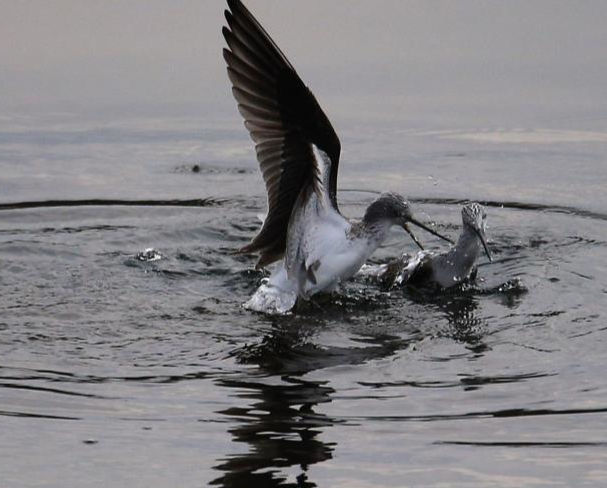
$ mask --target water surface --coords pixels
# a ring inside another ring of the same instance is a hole
[[[604,379],[607,339],[607,164],[607,111],[602,97],[604,29],[597,29],[600,7],[588,6],[568,16],[565,10],[511,3],[512,11],[478,9],[485,21],[468,25],[472,4],[438,13],[417,3],[384,2],[375,19],[372,8],[361,3],[366,23],[344,18],[333,35],[326,28],[344,5],[332,4],[317,26],[315,41],[296,43],[311,33],[300,25],[277,22],[287,14],[267,2],[256,3],[321,100],[343,141],[339,198],[345,215],[357,217],[380,190],[398,191],[411,200],[415,212],[453,238],[459,233],[461,204],[476,199],[487,206],[492,264],[481,258],[478,282],[464,289],[435,296],[409,289],[386,293],[361,278],[348,283],[340,296],[301,309],[293,316],[273,317],[250,313],[241,307],[263,279],[251,256],[233,254],[259,230],[258,214],[265,211],[264,191],[251,144],[235,110],[224,75],[196,73],[209,86],[183,105],[176,94],[164,104],[150,103],[149,97],[174,91],[146,85],[155,79],[138,63],[125,77],[143,84],[116,96],[116,80],[90,84],[96,106],[87,106],[85,82],[70,92],[74,103],[43,103],[25,88],[45,80],[9,65],[15,104],[0,103],[0,485],[10,487],[141,487],[260,486],[339,487],[418,486],[437,487],[604,486],[607,482],[607,387]],[[372,259],[379,263],[414,247],[403,232],[396,230]],[[213,55],[207,72],[220,70],[219,36],[200,49]],[[52,72],[71,73],[78,54],[64,46],[67,65],[54,64]],[[402,10],[404,27],[385,27],[392,6]],[[444,245],[430,235],[419,236],[432,249]],[[181,24],[151,23],[175,33]],[[84,63],[83,81],[98,72]],[[339,53],[337,64],[328,63],[331,46]],[[221,24],[221,9],[205,23]],[[134,32],[153,14],[140,14]],[[314,13],[295,5],[295,14]],[[317,41],[326,45],[314,58]]]
[[[604,385],[607,203],[604,196],[575,201],[574,189],[599,185],[605,141],[584,139],[544,142],[533,140],[544,128],[521,132],[452,130],[448,134],[410,128],[394,138],[395,129],[351,127],[344,144],[353,148],[344,160],[341,199],[345,214],[360,215],[378,187],[411,194],[416,211],[451,236],[458,235],[460,205],[467,195],[487,203],[492,264],[481,262],[478,283],[467,289],[434,297],[408,290],[385,293],[360,279],[347,285],[343,296],[287,317],[265,317],[240,308],[264,276],[253,269],[254,259],[232,253],[255,233],[266,201],[241,127],[210,129],[198,120],[165,119],[154,130],[128,119],[117,129],[71,129],[69,120],[57,116],[66,127],[46,129],[47,120],[32,120],[39,127],[1,133],[5,190],[0,222],[1,358],[2,472],[8,486],[46,485],[113,486],[399,486],[404,476],[411,485],[454,486],[601,485],[605,480],[607,389]],[[397,230],[374,258],[377,263],[413,246]],[[534,185],[550,165],[559,167],[541,191]],[[588,167],[596,181],[569,167],[572,160]],[[378,152],[382,164],[366,165],[363,155]],[[480,169],[465,185],[456,184],[474,168]],[[504,168],[526,168],[507,172],[509,179],[495,177]],[[429,247],[442,245],[430,236],[422,236]],[[142,254],[148,247],[158,250],[156,256]]]

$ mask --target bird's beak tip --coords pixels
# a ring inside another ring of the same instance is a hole
[[[487,241],[485,235],[484,231],[481,230],[477,231],[477,232],[480,239],[483,247],[488,258],[490,263],[493,263],[493,258],[489,249]]]

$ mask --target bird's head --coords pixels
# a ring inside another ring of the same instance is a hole
[[[419,221],[415,218],[408,202],[400,194],[389,192],[391,193],[384,193],[368,207],[367,211],[364,218],[368,222],[384,220],[388,220],[391,224],[401,226],[412,238],[417,245],[422,249],[424,249],[422,245],[410,229],[408,224],[410,223],[417,226],[438,237],[451,243],[453,243],[450,239],[442,235]]]
[[[462,209],[462,219],[464,227],[469,229],[477,235],[481,243],[490,262],[492,262],[492,257],[487,244],[486,235],[486,218],[487,218],[485,210],[483,206],[477,203],[471,203],[466,205]]]

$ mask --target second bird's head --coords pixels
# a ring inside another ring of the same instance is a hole
[[[475,233],[479,239],[483,247],[488,258],[492,263],[492,257],[487,244],[486,235],[486,218],[487,218],[485,210],[483,206],[477,203],[472,203],[465,205],[462,209],[462,219],[464,227],[467,227]]]

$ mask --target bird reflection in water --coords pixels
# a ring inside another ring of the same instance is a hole
[[[447,327],[443,327],[437,335],[449,338],[468,345],[469,349],[481,354],[489,348],[483,343],[487,332],[490,328],[487,322],[487,314],[482,311],[482,303],[485,297],[490,297],[494,301],[499,301],[502,305],[512,309],[517,307],[522,297],[527,293],[527,289],[520,281],[515,279],[490,288],[481,287],[473,283],[467,283],[448,290],[438,290],[434,288],[424,288],[406,287],[404,291],[409,299],[418,304],[438,310],[447,322]]]
[[[246,347],[236,353],[239,361],[260,366],[259,376],[250,375],[242,379],[223,379],[219,381],[220,386],[234,389],[236,397],[245,401],[246,406],[232,408],[219,412],[237,423],[229,430],[235,442],[249,444],[248,452],[222,459],[215,469],[225,473],[210,484],[225,487],[313,487],[318,486],[308,479],[308,466],[331,459],[334,446],[321,440],[322,431],[336,423],[325,415],[314,411],[317,405],[330,402],[334,389],[317,382],[303,380],[298,377],[314,369],[313,361],[307,361],[308,352],[313,357],[313,347],[307,352],[305,327],[299,328],[292,323],[282,327],[276,323],[271,334],[267,335],[259,345]]]
[[[220,386],[233,389],[235,398],[246,406],[238,406],[219,412],[237,424],[230,429],[234,441],[248,444],[249,452],[221,459],[215,469],[225,473],[212,484],[224,487],[313,487],[318,485],[309,479],[309,466],[331,459],[336,445],[322,440],[329,428],[344,421],[329,417],[318,411],[320,406],[332,402],[335,391],[324,382],[302,379],[309,373],[334,366],[363,364],[376,359],[389,357],[420,338],[404,338],[383,334],[367,337],[362,347],[315,346],[315,335],[318,330],[332,327],[330,312],[319,315],[283,317],[264,317],[272,326],[271,331],[257,344],[238,349],[234,354],[239,362],[257,366],[259,370],[239,379],[232,378],[219,380]]]
[[[480,352],[487,348],[483,344],[483,340],[487,326],[486,322],[482,319],[479,313],[479,302],[477,298],[471,295],[464,295],[443,297],[437,301],[437,305],[441,310],[448,321],[449,326],[444,333],[451,338],[459,342],[465,343],[475,350]]]

